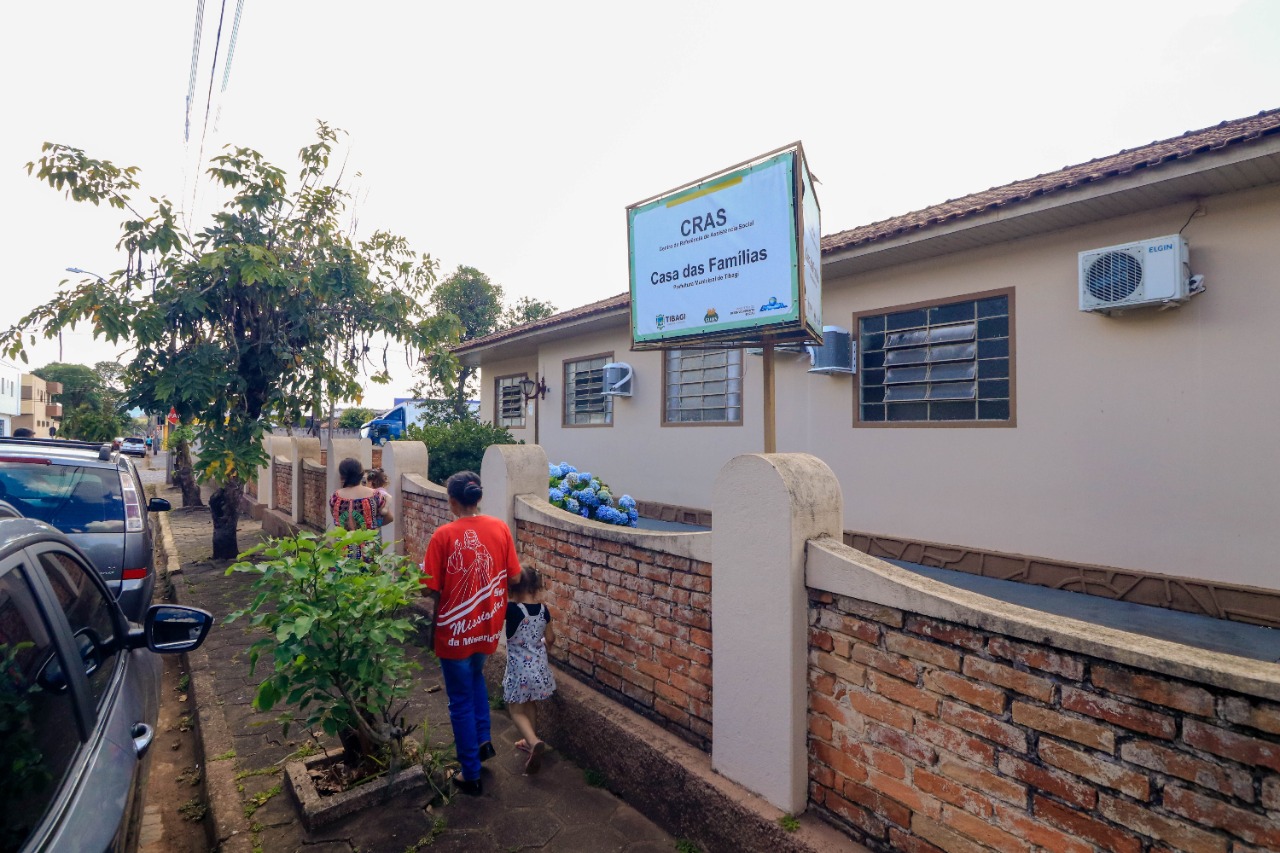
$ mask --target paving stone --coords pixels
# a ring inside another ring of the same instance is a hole
[[[545,809],[527,808],[507,808],[493,815],[489,822],[490,829],[492,836],[499,846],[506,849],[519,848],[544,848],[563,828],[554,813]]]
[[[610,853],[627,849],[627,838],[609,825],[582,825],[566,829],[555,837],[554,844],[548,845],[546,849],[571,853],[587,853],[587,851],[596,851],[600,853]],[[674,846],[666,848],[669,852]]]

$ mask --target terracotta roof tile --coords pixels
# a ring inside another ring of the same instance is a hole
[[[618,295],[512,328],[477,338],[452,348],[453,353],[464,353],[476,348],[490,345],[548,327],[554,327],[573,320],[582,319],[620,309],[626,308],[630,305],[629,291]]]
[[[1243,143],[1280,132],[1280,109],[1261,112],[1251,117],[1225,122],[1209,128],[1187,132],[1177,137],[1156,142],[1077,165],[969,195],[889,219],[822,237],[822,251],[826,254],[928,228],[997,208],[1018,204],[1051,193],[1128,174],[1143,169]]]

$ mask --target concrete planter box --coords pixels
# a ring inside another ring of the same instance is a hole
[[[310,831],[364,809],[378,804],[395,795],[418,790],[427,786],[428,779],[421,764],[414,763],[403,769],[395,777],[385,775],[338,794],[320,796],[308,771],[341,762],[344,754],[341,750],[327,755],[314,756],[303,761],[287,762],[285,766],[285,783],[300,808],[303,824]]]

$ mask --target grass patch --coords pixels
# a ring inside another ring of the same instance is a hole
[[[799,819],[795,815],[789,814],[785,814],[777,820],[778,825],[785,831],[789,833],[796,832],[800,827]]]
[[[187,732],[194,729],[194,718],[190,715],[182,715],[178,721],[177,728],[179,732]]]
[[[225,752],[211,758],[210,761],[219,761],[230,760],[236,758],[236,752],[234,748],[228,750]]]
[[[234,777],[237,782],[247,778],[261,776],[272,775],[280,772],[279,767],[265,767],[260,769],[240,771]]]
[[[193,822],[198,822],[204,819],[208,811],[208,806],[198,798],[192,798],[181,805],[178,809],[179,813],[187,820]]]
[[[200,784],[202,776],[200,770],[194,767],[190,767],[185,769],[176,777],[176,781],[180,784],[186,784],[194,787]]]
[[[244,806],[244,814],[247,819],[252,817],[254,813],[268,802],[274,797],[282,792],[282,786],[278,784],[271,788],[250,797]]]
[[[180,693],[184,693],[188,691],[190,684],[190,675],[185,673],[180,676],[176,690]]]

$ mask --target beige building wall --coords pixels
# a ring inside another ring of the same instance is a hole
[[[1280,589],[1274,566],[1280,543],[1274,508],[1280,504],[1280,453],[1274,437],[1280,416],[1280,397],[1266,390],[1279,319],[1280,189],[1207,200],[1204,213],[1186,224],[1192,271],[1206,275],[1207,291],[1176,311],[1137,310],[1111,318],[1077,311],[1077,252],[1177,232],[1188,220],[1190,204],[825,284],[824,322],[848,325],[854,312],[1001,288],[1015,289],[1016,423],[1015,428],[851,428],[854,382],[846,382],[838,395],[814,394],[814,383],[788,396],[783,411],[806,403],[815,423],[804,429],[794,417],[782,417],[780,449],[805,442],[834,469],[845,490],[847,528],[929,541]]]
[[[778,353],[778,451],[812,453],[830,465],[843,487],[845,529],[1064,561],[1279,589],[1274,565],[1280,544],[1274,509],[1280,504],[1280,450],[1274,437],[1280,418],[1280,399],[1268,378],[1280,321],[1280,187],[1208,199],[1190,222],[1191,203],[824,283],[824,323],[853,328],[853,314],[1007,288],[1014,293],[1016,427],[854,427],[856,377],[807,374],[808,358]],[[625,320],[609,331],[567,336],[542,346],[538,356],[485,365],[481,415],[493,419],[493,377],[526,370],[544,375],[552,392],[539,404],[540,440],[551,462],[568,461],[642,500],[709,509],[714,479],[729,458],[762,450],[762,358],[744,356],[744,423],[740,426],[662,427],[662,353],[632,352]],[[1177,310],[1142,309],[1111,317],[1078,312],[1077,252],[1176,233],[1184,224],[1193,273],[1205,274],[1207,291]],[[635,396],[615,399],[613,427],[563,427],[563,361],[603,352],[634,366]],[[532,421],[512,434],[532,442]]]

